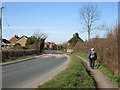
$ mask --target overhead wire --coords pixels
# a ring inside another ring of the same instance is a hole
[[[4,18],[5,18],[5,21],[7,25],[8,29],[10,32],[13,37],[14,35],[14,34],[12,30],[11,31],[11,27],[8,21],[7,17],[5,13],[2,13]]]

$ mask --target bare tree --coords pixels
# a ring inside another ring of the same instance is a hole
[[[34,31],[33,37],[35,37],[36,41],[36,48],[39,48],[40,52],[43,50],[44,46],[44,41],[46,40],[47,36],[46,34],[39,32],[41,31],[36,31],[35,33]]]
[[[97,6],[87,5],[88,6],[83,6],[80,11],[80,18],[83,30],[88,32],[88,39],[90,42],[91,31],[95,29],[94,25],[96,21],[100,19],[101,15],[100,14],[100,9],[99,11]]]
[[[47,37],[47,35],[43,33],[42,33],[39,31],[35,31],[33,35],[35,37],[38,39],[46,39]]]

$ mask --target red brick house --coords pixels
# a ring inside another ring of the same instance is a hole
[[[45,41],[44,46],[44,48],[49,49],[53,49],[51,50],[57,49],[57,45],[55,43],[51,42],[47,42],[47,44]]]

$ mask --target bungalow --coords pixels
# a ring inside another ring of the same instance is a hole
[[[9,41],[12,45],[13,44],[20,38],[16,35],[10,39]]]
[[[15,36],[10,39],[11,40],[2,39],[2,49],[10,49],[17,43],[18,43],[23,47],[24,47],[28,38],[28,37],[25,36],[19,37],[16,35]]]
[[[9,40],[9,41],[12,45],[16,45],[14,44],[18,43],[23,47],[24,47],[28,38],[27,36],[18,37],[16,34],[14,37]]]
[[[15,43],[17,43],[21,44],[22,47],[24,47],[28,38],[27,36],[23,36],[21,37],[17,40],[16,41]]]

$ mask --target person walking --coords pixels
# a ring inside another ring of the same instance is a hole
[[[93,70],[94,68],[96,58],[97,60],[97,55],[94,49],[95,48],[91,48],[90,53],[89,51],[88,55],[90,66]]]

